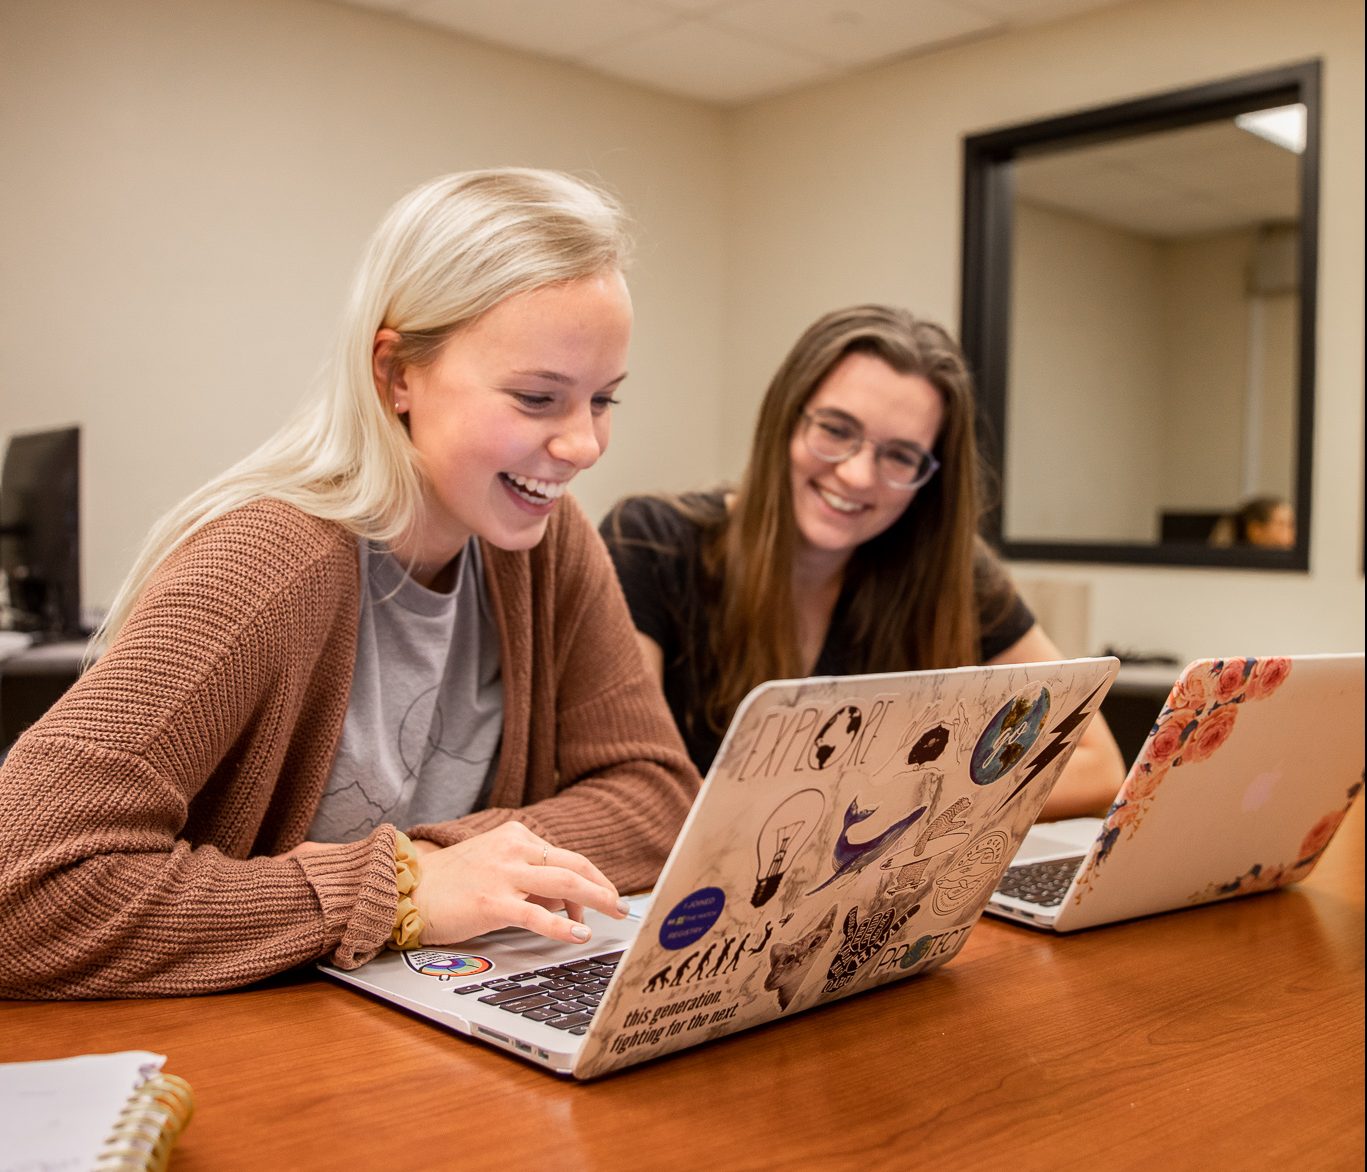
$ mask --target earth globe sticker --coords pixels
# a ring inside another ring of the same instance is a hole
[[[998,781],[1023,761],[1044,729],[1050,708],[1050,693],[1043,684],[1033,684],[1023,689],[999,710],[980,735],[973,751],[970,764],[970,775],[974,783],[984,787]]]
[[[811,768],[821,770],[842,756],[859,733],[863,720],[861,710],[854,706],[844,706],[837,709],[824,723],[813,740],[808,756],[808,763]]]

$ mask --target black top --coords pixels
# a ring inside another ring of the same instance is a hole
[[[664,694],[696,767],[705,775],[722,741],[706,720],[704,699],[711,693],[712,680],[702,666],[709,662],[707,608],[719,596],[719,584],[705,572],[702,557],[703,525],[682,514],[667,501],[653,497],[631,497],[620,502],[600,525],[637,629],[655,641],[664,652]],[[981,632],[979,662],[983,664],[1015,644],[1033,625],[1036,619],[1013,588],[1006,600],[979,594]],[[842,593],[834,608],[826,638],[813,669],[814,676],[843,675],[876,668],[856,667],[847,594]],[[720,521],[726,509],[722,492],[685,494],[689,504]],[[1000,576],[976,573],[975,582],[990,581]]]

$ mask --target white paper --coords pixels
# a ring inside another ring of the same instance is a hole
[[[0,1064],[0,1160],[0,1172],[90,1172],[100,1151],[113,1132],[120,1113],[138,1087],[161,1069],[166,1056],[144,1051],[131,1051],[108,1054],[86,1055],[57,1060]]]

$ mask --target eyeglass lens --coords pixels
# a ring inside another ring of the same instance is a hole
[[[804,414],[804,437],[809,448],[818,458],[832,462],[840,462],[853,457],[865,443],[863,429],[854,421],[842,414],[818,410]],[[917,486],[929,479],[939,465],[932,455],[907,441],[892,441],[876,446],[875,457],[880,476],[892,487],[905,488]]]

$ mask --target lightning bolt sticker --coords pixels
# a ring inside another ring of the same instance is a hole
[[[1070,734],[1091,715],[1088,707],[1099,692],[1104,691],[1105,683],[1098,685],[1077,707],[1067,714],[1046,734],[1055,738],[1039,752],[1031,762],[1025,774],[1015,787],[999,804],[994,812],[999,811],[1012,801],[1052,762],[1071,745]]]

